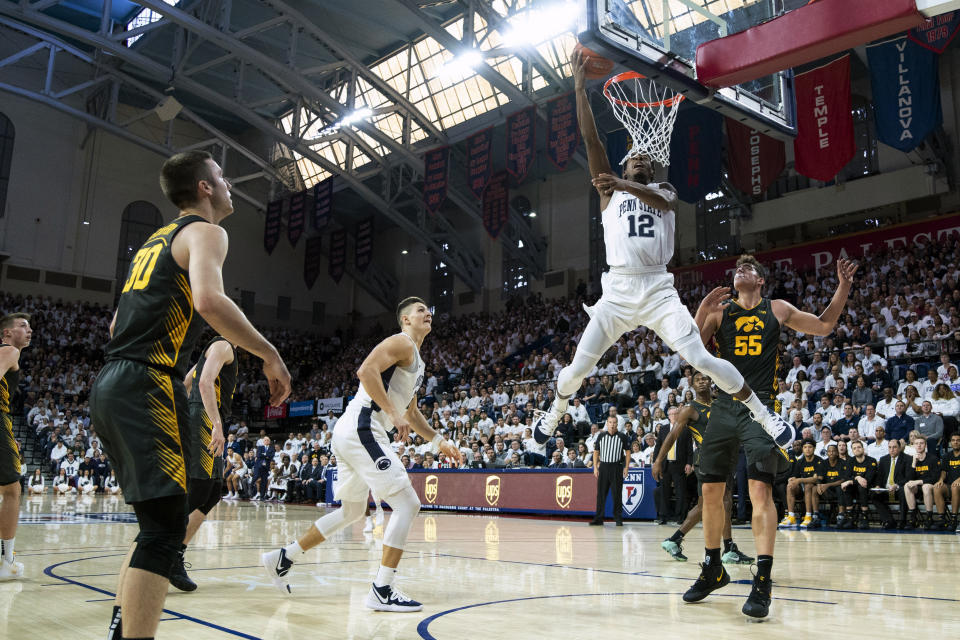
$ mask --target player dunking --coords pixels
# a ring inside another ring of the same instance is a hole
[[[20,375],[19,359],[21,351],[30,344],[32,333],[29,314],[19,312],[9,314],[0,319],[0,386],[0,498],[0,557],[0,580],[18,579],[24,577],[24,568],[22,563],[15,561],[14,547],[20,508],[21,484],[21,470],[20,453],[14,436],[11,409],[13,395],[16,391]]]
[[[166,197],[181,211],[178,218],[154,232],[134,256],[110,327],[111,339],[105,349],[105,362],[91,390],[91,417],[117,475],[125,499],[135,511],[140,531],[120,569],[116,601],[108,637],[145,639],[155,635],[173,567],[186,533],[189,412],[183,380],[202,327],[201,316],[220,334],[263,360],[263,370],[269,382],[271,404],[280,404],[290,393],[290,375],[276,349],[253,327],[233,301],[224,294],[221,269],[227,252],[227,233],[219,224],[233,212],[229,183],[209,153],[197,151],[178,154],[164,162],[159,182]]]
[[[622,179],[613,174],[599,137],[585,87],[584,60],[575,52],[572,62],[574,70],[578,119],[586,146],[593,185],[599,191],[607,262],[611,269],[602,276],[603,295],[594,307],[587,309],[590,319],[570,364],[561,370],[556,384],[557,394],[549,410],[536,416],[534,435],[541,444],[552,436],[571,396],[580,388],[582,380],[623,333],[642,325],[649,328],[696,369],[708,374],[720,389],[740,400],[777,441],[784,445],[793,440],[793,428],[777,414],[769,411],[746,383],[736,367],[711,355],[700,340],[699,332],[688,310],[681,301],[673,284],[673,276],[665,269],[674,252],[676,190],[668,183],[655,183],[652,160],[639,150],[645,141],[635,140],[634,152],[625,161]]]
[[[744,448],[747,459],[749,492],[753,510],[752,525],[758,557],[753,587],[741,611],[751,618],[762,619],[768,617],[771,600],[771,573],[777,522],[776,511],[772,498],[772,487],[776,474],[784,471],[790,460],[742,405],[735,402],[728,392],[722,392],[713,404],[702,445],[700,464],[703,480],[703,519],[706,555],[699,580],[682,596],[685,602],[698,602],[731,580],[721,564],[720,545],[723,522],[723,499],[727,478],[735,471],[740,447]],[[808,335],[825,336],[832,331],[846,303],[857,264],[841,259],[837,263],[838,287],[830,303],[819,317],[799,310],[787,301],[761,297],[766,273],[761,264],[752,256],[742,256],[737,262],[734,281],[737,298],[729,302],[729,287],[720,287],[708,294],[699,307],[696,318],[704,345],[716,336],[719,355],[740,370],[768,407],[775,408],[781,327],[788,327]]]
[[[172,585],[183,591],[194,591],[198,585],[188,577],[184,561],[186,547],[212,509],[221,500],[224,469],[223,451],[225,442],[223,434],[223,420],[231,415],[233,394],[237,383],[239,362],[235,349],[223,336],[216,336],[206,347],[198,362],[185,376],[184,383],[189,399],[190,423],[188,507],[189,517],[186,533],[170,579]]]
[[[662,444],[658,455],[652,466],[652,476],[659,482],[662,472],[662,466],[670,450],[676,442],[684,428],[688,428],[698,445],[702,445],[703,435],[707,429],[712,403],[710,389],[712,382],[708,377],[697,371],[692,378],[695,395],[694,401],[679,412],[676,425],[667,436]],[[661,547],[675,559],[684,562],[688,560],[682,552],[682,542],[684,537],[702,518],[703,499],[702,492],[702,478],[700,468],[700,451],[698,448],[694,465],[697,476],[699,497],[696,506],[690,510],[682,524],[672,536],[661,543]],[[724,548],[722,562],[729,564],[751,564],[755,559],[742,553],[732,539],[732,491],[733,475],[727,481],[724,497],[724,507],[726,515],[723,534]]]
[[[373,349],[356,372],[361,386],[334,427],[332,448],[338,462],[334,497],[342,503],[340,508],[319,518],[298,541],[262,555],[262,565],[280,590],[290,593],[287,577],[294,563],[308,550],[330,538],[333,534],[363,517],[371,490],[389,504],[393,512],[384,534],[381,564],[365,601],[367,607],[375,610],[400,612],[419,611],[423,605],[404,594],[392,584],[411,527],[421,505],[401,461],[390,445],[387,430],[394,426],[404,440],[412,429],[432,444],[432,448],[459,462],[462,458],[458,448],[432,429],[416,405],[416,393],[423,381],[424,365],[419,349],[432,326],[432,314],[422,299],[413,297],[402,300],[397,307],[397,319],[402,331],[384,340]]]

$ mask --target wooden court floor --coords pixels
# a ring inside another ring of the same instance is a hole
[[[751,579],[749,567],[731,567],[734,582],[702,603],[686,606],[679,597],[696,577],[702,548],[702,532],[693,530],[685,546],[691,562],[675,563],[658,545],[674,528],[643,523],[597,528],[582,522],[420,512],[412,532],[397,584],[426,607],[416,614],[374,613],[362,605],[379,558],[383,530],[364,535],[358,523],[311,552],[293,569],[291,595],[284,596],[271,585],[259,565],[259,552],[296,538],[322,511],[314,507],[251,503],[221,503],[200,531],[187,556],[200,589],[190,594],[171,590],[158,632],[158,638],[210,639],[259,638],[272,640],[337,639],[409,639],[598,638],[604,640],[644,637],[669,638],[940,638],[960,635],[960,536],[953,534],[815,531],[779,532],[774,567],[774,609],[769,622],[751,624],[739,612]],[[119,563],[136,530],[128,508],[117,498],[26,498],[17,539],[17,554],[28,574],[24,581],[0,583],[0,639],[69,640],[105,637]],[[745,552],[754,554],[748,528],[737,528],[734,536]]]

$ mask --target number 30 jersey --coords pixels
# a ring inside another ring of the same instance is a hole
[[[172,255],[171,246],[176,235],[190,223],[206,221],[199,215],[185,215],[160,228],[150,236],[133,257],[118,303],[113,336],[105,348],[105,359],[109,361],[118,359],[138,361],[175,375],[182,380],[190,366],[190,358],[205,323],[194,310],[188,272],[179,266]]]
[[[664,266],[671,260],[674,250],[675,228],[675,213],[671,211],[660,211],[647,205],[635,196],[625,191],[614,191],[609,203],[602,213],[607,264],[611,267],[621,267],[632,268],[650,266]]]

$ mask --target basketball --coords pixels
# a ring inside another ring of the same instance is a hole
[[[579,53],[585,60],[585,76],[589,79],[603,79],[610,75],[616,63],[604,57],[579,43],[575,46],[574,51]]]

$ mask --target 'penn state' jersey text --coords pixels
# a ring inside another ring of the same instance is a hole
[[[661,211],[649,206],[633,195],[624,191],[615,191],[609,203],[602,213],[607,264],[612,267],[626,267],[665,266],[671,259],[674,251],[675,215],[674,211]]]

